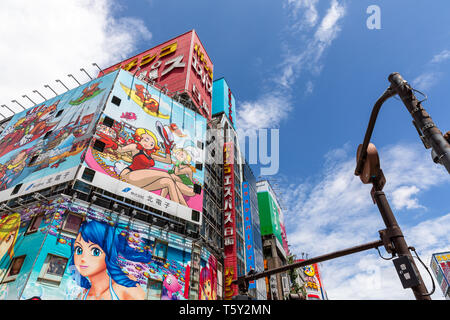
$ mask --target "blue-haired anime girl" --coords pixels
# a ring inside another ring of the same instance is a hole
[[[145,292],[139,285],[135,278],[124,273],[118,263],[118,255],[126,259],[137,262],[149,262],[151,258],[151,252],[139,252],[128,246],[127,240],[117,232],[115,228],[106,223],[93,220],[82,224],[78,235],[72,245],[72,253],[70,261],[70,265],[75,267],[80,276],[80,286],[84,289],[79,298],[83,300],[89,299],[102,300],[141,300],[145,299]]]

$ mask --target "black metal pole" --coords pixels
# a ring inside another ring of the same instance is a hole
[[[233,282],[245,281],[247,282],[269,276],[275,274],[302,267],[325,261],[333,259],[355,253],[379,247],[384,245],[382,240],[376,241],[357,246],[327,254],[299,262],[283,266],[251,275],[243,276]]]
[[[386,231],[389,232],[389,237],[393,244],[393,249],[398,256],[408,256],[410,261],[419,280],[419,285],[415,286],[411,288],[417,300],[431,300],[425,285],[418,269],[411,254],[408,246],[400,228],[392,211],[385,195],[378,184],[375,181],[374,186],[373,198],[378,207],[384,222],[387,228]]]
[[[364,165],[364,162],[366,158],[368,144],[369,144],[371,137],[379,111],[384,102],[397,93],[389,87],[379,98],[374,105],[372,110],[367,129],[365,135],[361,150],[361,155],[357,163],[355,170],[355,175],[359,176],[361,172]]]
[[[439,161],[447,170],[450,174],[450,145],[436,126],[430,116],[425,110],[415,96],[411,87],[402,77],[399,73],[393,73],[389,75],[388,79],[391,83],[391,87],[399,96],[412,116],[419,129],[421,130],[427,143],[430,145],[437,156]]]

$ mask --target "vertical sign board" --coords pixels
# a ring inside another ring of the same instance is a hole
[[[447,295],[450,285],[450,252],[445,252],[441,253],[436,253],[432,255],[431,264],[432,269],[439,286],[440,286],[442,291],[444,295]]]
[[[170,93],[181,92],[187,93],[191,98],[197,108],[197,112],[209,120],[211,119],[212,88],[213,70],[213,65],[198,37],[195,31],[190,31],[130,58],[105,69],[99,75],[108,73],[120,68],[128,71],[134,74],[138,77],[152,83],[154,82],[160,87],[165,86]]]
[[[237,285],[231,283],[232,281],[237,279],[237,256],[236,239],[235,216],[235,206],[234,173],[234,147],[232,142],[224,143],[224,205],[223,209],[224,213],[224,242],[225,264],[225,300],[229,300],[234,296],[238,294],[238,290]]]
[[[235,98],[232,92],[224,78],[213,81],[213,88],[212,111],[212,115],[222,112],[224,112],[227,117],[230,121],[235,129],[236,112],[236,106]]]
[[[195,31],[192,31],[192,40],[191,57],[189,63],[189,74],[186,83],[186,89],[192,98],[200,113],[209,120],[211,120],[211,113],[213,82],[213,65]]]
[[[243,202],[244,218],[244,230],[245,242],[246,264],[246,274],[251,270],[255,270],[255,263],[253,241],[252,218],[251,214],[250,197],[250,190],[248,182],[243,182],[242,185]],[[254,280],[249,283],[249,289],[257,288]]]

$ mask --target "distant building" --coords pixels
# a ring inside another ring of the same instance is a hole
[[[271,187],[269,182],[264,180],[256,183],[257,188],[258,204],[260,220],[260,227],[262,239],[264,262],[264,269],[273,269],[287,264],[289,252],[283,245],[283,231],[281,227],[283,225],[281,209],[275,193]],[[269,278],[266,278],[266,283],[268,299],[273,300],[282,300],[290,293],[290,282],[287,272],[273,275]]]
[[[443,252],[441,253],[436,253],[432,254],[431,261],[430,265],[436,280],[437,280],[437,287],[440,287],[444,296],[446,300],[450,300],[450,252]]]

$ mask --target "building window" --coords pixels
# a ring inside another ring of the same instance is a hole
[[[149,300],[159,300],[161,299],[162,289],[162,282],[157,280],[151,279],[148,280],[147,291],[147,295],[146,299]]]
[[[12,281],[16,280],[16,279],[19,274],[26,257],[24,254],[23,256],[15,257],[12,261],[9,268],[3,281],[3,283]]]
[[[100,152],[103,152],[105,147],[105,143],[99,140],[97,140],[94,142],[93,149],[98,151]]]
[[[196,211],[197,210],[192,210],[191,219],[194,221],[199,222],[200,220],[200,212]]]
[[[114,120],[111,118],[107,116],[106,115],[103,121],[103,124],[108,127],[112,128],[114,125]]]
[[[22,185],[22,183],[17,185],[16,185],[13,190],[11,194],[12,195],[17,194],[19,191]]]
[[[113,96],[111,102],[116,105],[119,106],[120,106],[121,100],[121,99],[116,96]]]
[[[153,257],[156,258],[164,260],[167,258],[168,243],[167,242],[156,239],[154,248]]]
[[[86,180],[87,181],[92,182],[93,180],[95,175],[95,171],[89,168],[85,168],[82,175],[82,179]]]
[[[83,216],[70,212],[68,212],[65,220],[62,226],[61,230],[67,232],[77,235],[79,231],[81,224],[83,221]]]
[[[44,263],[38,278],[38,281],[47,282],[58,285],[60,284],[63,277],[68,260],[67,258],[58,256],[52,254],[48,254],[46,259]]]
[[[30,223],[26,232],[26,234],[28,234],[35,233],[39,228],[44,216],[43,214],[39,214],[39,215],[34,216]]]

